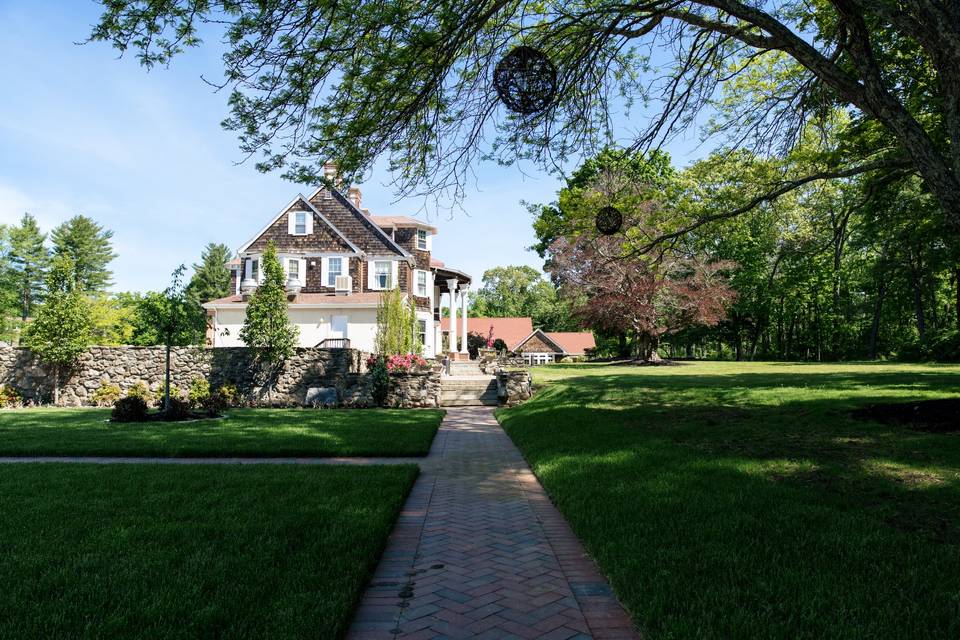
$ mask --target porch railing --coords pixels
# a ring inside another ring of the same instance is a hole
[[[336,349],[350,349],[350,338],[328,338],[323,340],[316,345],[317,348]]]

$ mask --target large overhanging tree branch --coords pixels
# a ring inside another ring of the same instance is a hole
[[[222,23],[227,46],[224,80],[213,84],[231,89],[231,115],[223,124],[239,134],[241,147],[264,170],[282,169],[287,177],[308,183],[321,180],[323,161],[335,157],[349,178],[367,171],[378,156],[388,157],[399,192],[461,195],[474,161],[483,156],[505,163],[525,159],[553,168],[573,155],[591,153],[615,137],[614,117],[623,104],[659,102],[649,123],[634,134],[637,147],[657,146],[693,124],[703,109],[717,110],[727,144],[781,152],[788,150],[808,120],[838,105],[881,130],[879,147],[893,141],[936,198],[948,220],[960,228],[960,7],[955,3],[920,0],[836,0],[768,2],[654,0],[625,3],[614,1],[452,0],[430,3],[401,0],[102,0],[106,10],[90,38],[109,42],[122,51],[133,49],[145,65],[166,64],[184,47],[199,44],[199,29]],[[557,66],[558,96],[550,107],[532,116],[513,116],[500,107],[490,81],[493,66],[518,42],[531,45],[546,53]],[[717,95],[730,88],[750,101],[726,104]],[[763,83],[744,82],[759,70],[775,72]]]

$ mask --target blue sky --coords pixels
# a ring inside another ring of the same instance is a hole
[[[115,233],[114,290],[163,289],[176,265],[196,262],[207,241],[239,246],[304,187],[256,171],[251,164],[236,164],[242,158],[233,135],[218,126],[226,114],[226,93],[215,93],[200,77],[220,78],[220,46],[214,40],[177,58],[169,69],[144,70],[133,58],[118,59],[116,52],[105,44],[80,45],[99,15],[99,5],[85,0],[44,2],[0,0],[0,22],[5,28],[0,44],[0,84],[5,90],[0,103],[0,223],[16,223],[26,210],[35,215],[45,232],[78,212],[90,216]],[[473,275],[478,282],[484,270],[497,265],[526,264],[540,268],[539,256],[525,249],[534,242],[530,217],[519,201],[551,202],[560,184],[556,176],[480,163],[461,210],[433,215],[430,221],[439,228],[433,251],[438,258]],[[374,176],[362,186],[364,204],[378,215],[415,215],[422,201],[396,202],[385,176]],[[691,137],[667,147],[677,164],[684,165],[702,154]]]

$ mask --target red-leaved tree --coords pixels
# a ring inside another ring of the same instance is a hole
[[[728,285],[723,273],[734,265],[727,262],[710,262],[696,256],[685,256],[666,253],[656,256],[623,257],[622,238],[584,236],[572,240],[564,238],[556,240],[551,247],[550,272],[570,296],[584,301],[575,307],[574,312],[584,326],[616,333],[624,333],[635,337],[635,359],[645,363],[661,362],[657,349],[661,337],[696,324],[712,326],[724,318],[726,308],[735,300],[735,293]]]

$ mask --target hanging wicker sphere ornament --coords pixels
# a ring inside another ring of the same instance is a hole
[[[557,74],[555,66],[545,54],[538,50],[527,46],[517,46],[499,61],[495,68],[493,78],[495,88],[499,97],[510,110],[523,115],[533,115],[546,109],[554,101],[557,91]]]
[[[605,206],[598,211],[595,218],[596,229],[603,235],[612,235],[617,233],[622,228],[623,222],[623,217],[620,211],[616,207],[610,206]]]

